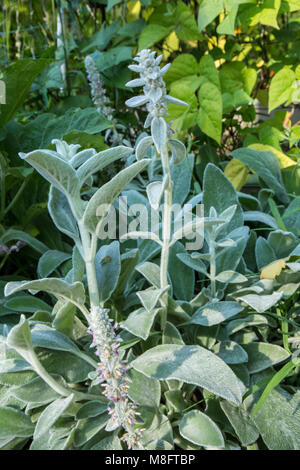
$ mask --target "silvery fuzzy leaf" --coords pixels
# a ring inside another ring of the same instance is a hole
[[[148,128],[150,125],[152,121],[153,117],[153,115],[149,113],[147,116],[147,117],[144,124],[144,128]]]
[[[143,79],[139,78],[132,80],[128,82],[127,82],[125,86],[130,87],[136,87],[143,86],[145,85],[145,81]]]
[[[238,314],[244,309],[239,303],[231,301],[221,301],[217,302],[211,302],[201,307],[195,312],[190,320],[190,324],[196,324],[204,326],[211,326],[219,324]]]
[[[139,95],[141,96],[136,96],[129,99],[124,103],[129,107],[135,107],[140,106],[145,104],[149,101],[149,97],[147,97],[144,95]]]
[[[163,56],[163,54],[159,55],[155,60],[155,64],[158,65],[161,63]]]
[[[194,258],[190,255],[187,253],[181,253],[177,254],[177,256],[183,263],[195,270],[207,276],[207,269],[205,264],[199,259]]]
[[[50,188],[48,204],[48,210],[53,221],[58,229],[70,237],[74,239],[79,239],[79,233],[76,220],[73,214],[69,203],[67,198],[64,193],[63,193],[54,186],[52,185]]]
[[[25,161],[35,168],[41,175],[57,188],[68,196],[74,199],[79,199],[80,182],[74,169],[67,162],[60,158],[58,154],[54,155],[54,152],[47,150],[35,150],[22,157]]]
[[[109,207],[121,192],[130,182],[134,178],[149,164],[150,160],[148,158],[137,162],[121,171],[97,191],[90,200],[85,210],[83,218],[85,226],[92,232],[96,231],[98,225],[106,214],[99,214],[99,207],[103,206],[107,206],[107,213]]]
[[[149,184],[146,189],[147,195],[151,206],[154,210],[158,210],[163,193],[163,182],[159,181],[156,181]]]
[[[218,448],[224,448],[225,446],[224,439],[221,432],[219,428],[211,418],[203,413],[197,410],[192,410],[184,415],[179,424],[179,431],[182,437],[196,445],[201,446],[210,446]]]
[[[216,280],[219,282],[224,283],[242,283],[247,282],[248,279],[243,275],[232,270],[228,270],[220,273],[216,276]]]
[[[106,301],[111,295],[114,291],[117,285],[121,270],[120,249],[119,242],[115,240],[111,244],[102,246],[97,253],[95,259],[95,265],[96,275],[99,291],[99,297],[102,302]]]
[[[248,294],[241,297],[238,297],[237,300],[239,300],[247,304],[254,309],[257,313],[262,313],[268,310],[272,307],[277,304],[278,301],[282,298],[283,292],[279,291],[280,292],[274,292],[273,294],[269,295],[262,295]]]
[[[142,67],[134,64],[130,65],[129,64],[128,68],[133,71],[138,73],[142,71]]]
[[[156,316],[159,313],[160,309],[158,308],[149,311],[143,308],[140,308],[131,313],[126,320],[120,323],[120,326],[128,331],[134,335],[145,340],[147,339],[149,335]]]
[[[139,160],[140,160],[145,157],[149,149],[153,144],[153,140],[152,136],[147,136],[140,140],[140,141],[137,146],[136,151],[136,159]]]
[[[238,379],[227,364],[209,350],[199,346],[182,346],[178,344],[163,344],[148,350],[132,362],[132,367],[147,376],[157,380],[168,380],[173,379],[196,385],[224,398],[229,401],[240,405],[242,401],[242,395]]]
[[[81,146],[82,145],[76,144],[69,144],[66,142],[62,140],[56,139],[52,139],[51,144],[55,145],[57,153],[63,156],[64,158],[68,160],[72,158],[77,152]]]
[[[94,155],[96,154],[96,150],[92,148],[90,149],[82,150],[82,151],[76,154],[71,158],[70,163],[74,169],[75,168],[76,168],[83,164],[90,158]]]
[[[151,90],[150,91],[148,94],[151,100],[156,102],[160,100],[162,96],[162,88],[158,87]]]
[[[128,158],[132,154],[133,150],[129,147],[124,146],[120,145],[122,146],[113,147],[97,153],[87,160],[77,171],[77,175],[82,183],[84,182],[91,176],[113,162],[122,158]]]
[[[181,100],[176,98],[169,95],[166,95],[166,101],[173,104],[185,106],[187,106],[189,105],[185,102]]]
[[[160,155],[163,151],[167,143],[167,125],[164,119],[160,117],[161,118],[154,118],[151,123],[151,132],[154,142],[156,149]]]
[[[185,159],[186,155],[186,149],[183,143],[178,140],[174,139],[170,139],[169,143],[172,153],[172,155],[171,164],[176,165],[180,163]]]
[[[167,288],[161,289],[156,289],[152,287],[143,291],[140,291],[136,293],[144,307],[149,313],[151,311],[156,307],[157,303],[164,292],[169,289],[169,286],[165,287]]]
[[[168,64],[167,64],[163,67],[162,67],[160,71],[160,75],[162,76],[167,72],[171,65],[170,63]]]
[[[154,241],[160,245],[162,245],[162,243],[158,236],[155,233],[151,232],[135,231],[131,231],[121,236],[120,240],[123,241],[129,239],[133,239],[135,240],[140,238],[143,239],[153,240]]]

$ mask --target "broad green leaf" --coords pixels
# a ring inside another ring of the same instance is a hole
[[[185,54],[185,53],[177,56],[172,63],[169,69],[165,75],[164,78],[167,84],[174,82],[188,76],[192,76],[196,79],[197,78],[198,68],[197,62],[195,58],[192,54]]]
[[[197,122],[201,130],[210,137],[217,141],[218,143],[220,142],[222,127],[222,97],[220,91],[213,83],[205,82],[200,88],[198,95],[199,100],[200,104],[200,108],[199,113],[197,118]]]
[[[236,302],[228,301],[220,301],[216,302],[211,302],[201,307],[195,312],[189,322],[193,324],[198,324],[204,326],[212,326],[220,323],[240,313],[244,309],[241,305]]]
[[[234,187],[237,191],[240,191],[247,182],[249,178],[249,171],[246,165],[234,158],[230,160],[230,161],[226,166],[224,172],[225,176],[230,180]]]
[[[24,155],[23,153],[22,158],[36,169],[39,173],[59,190],[64,192],[67,195],[76,199],[79,198],[80,183],[75,171],[70,165],[57,156],[52,151],[44,150],[37,150]]]
[[[278,29],[277,17],[281,4],[281,0],[264,0],[261,11],[259,17],[259,19],[260,23],[269,26],[271,26]]]
[[[220,91],[221,89],[219,74],[218,70],[216,67],[213,59],[211,55],[207,54],[202,57],[199,63],[199,69],[200,77],[201,77],[205,78],[207,82],[214,84]]]
[[[2,71],[1,78],[4,82],[6,87],[6,104],[1,104],[0,127],[4,126],[7,122],[11,120],[20,107],[26,99],[30,90],[32,83],[42,70],[50,64],[53,60],[45,59],[38,59],[19,59],[12,63]]]
[[[209,417],[203,413],[197,410],[192,410],[184,415],[179,424],[179,431],[182,437],[183,437],[194,444],[201,446],[208,446],[220,448],[224,448],[225,444],[224,439],[220,430],[213,420]]]
[[[209,24],[223,11],[224,5],[224,1],[222,0],[203,0],[200,4],[198,12],[198,28],[200,32]]]
[[[80,304],[84,304],[85,298],[85,293],[83,284],[80,282],[75,282],[74,284],[70,284],[60,279],[52,278],[47,279],[43,279],[34,281],[30,281],[10,282],[5,286],[5,295],[8,296],[20,291],[27,290],[31,290],[37,292],[41,291],[45,291],[58,297],[58,298],[62,297],[63,298]]]
[[[291,88],[296,79],[295,74],[289,67],[285,66],[280,71],[276,73],[271,82],[269,93],[269,112],[278,107],[286,102],[291,98],[292,88]]]
[[[22,412],[13,408],[7,407],[0,407],[0,439],[7,439],[17,437],[31,437],[34,431],[34,426],[29,416]]]
[[[104,302],[104,301],[108,300],[115,289],[117,285],[120,274],[121,269],[120,252],[120,246],[118,241],[114,241],[108,245],[102,246],[97,253],[95,259],[95,264],[96,274],[99,292],[100,300]]]
[[[150,159],[143,159],[133,164],[116,175],[114,178],[99,189],[90,200],[85,210],[83,218],[85,225],[92,233],[96,231],[100,218],[97,214],[97,209],[102,205],[111,205],[112,203],[121,192],[129,183],[135,177],[150,163]]]
[[[69,144],[71,144],[75,142],[80,145],[84,149],[95,149],[96,152],[99,152],[108,148],[108,147],[104,140],[104,136],[99,135],[95,135],[85,132],[75,130],[63,135],[61,138]]]
[[[65,412],[72,402],[74,398],[74,394],[72,394],[66,398],[60,398],[54,401],[43,411],[38,420],[35,428],[34,435],[34,439],[38,439],[50,429],[60,417]]]
[[[237,404],[241,403],[241,392],[238,381],[235,375],[225,363],[215,355],[209,351],[199,346],[184,346],[173,344],[165,344],[153,348],[147,351],[132,362],[132,366],[140,372],[149,377],[160,380],[171,380],[169,379],[181,380],[186,383],[194,384]]]
[[[248,355],[248,362],[247,366],[250,373],[256,373],[266,369],[287,359],[290,355],[286,350],[279,346],[274,344],[259,342],[255,342],[247,344],[243,344],[243,347],[246,351]]]
[[[235,33],[235,22],[238,11],[238,4],[234,4],[230,5],[231,6],[227,8],[227,2],[226,4],[227,15],[225,18],[222,22],[217,28],[217,33],[220,34],[229,34],[234,35]]]
[[[176,28],[176,34],[180,40],[185,41],[190,41],[199,39],[200,36],[198,30],[196,21],[194,17],[194,13],[189,6],[180,0],[180,1],[176,2],[175,18]]]
[[[152,46],[159,41],[166,37],[172,30],[172,28],[157,24],[150,24],[146,26],[145,26],[140,35],[138,43],[139,49],[139,51],[143,49],[146,49]]]
[[[256,73],[255,69],[247,68],[243,62],[234,61],[232,62],[228,62],[223,65],[219,72],[220,76],[221,85],[222,93],[228,93],[232,95],[243,90],[249,95],[250,95],[255,84],[256,80]]]
[[[77,133],[82,131],[86,134],[94,134],[99,132],[112,126],[112,122],[108,120],[98,112],[97,108],[70,108],[64,115],[60,116],[50,113],[41,114],[20,129],[20,134],[19,138],[22,143],[22,151],[29,152],[33,149],[43,149],[49,146],[53,139],[61,139],[65,137],[67,141],[76,137]]]

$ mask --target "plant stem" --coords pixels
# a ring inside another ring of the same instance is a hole
[[[211,288],[211,292],[212,298],[215,298],[216,296],[216,262],[215,243],[215,239],[211,237],[210,244],[210,274]]]
[[[86,272],[90,299],[90,303],[91,307],[95,306],[95,307],[99,306],[100,301],[95,267],[94,260],[96,252],[97,240],[95,235],[91,236],[85,227],[82,221],[78,222],[80,232],[83,250],[84,259],[86,268]]]
[[[162,222],[163,226],[163,244],[161,253],[160,274],[160,285],[161,289],[165,289],[168,285],[168,267],[171,232],[172,210],[172,185],[168,155],[168,150],[166,145],[161,155],[164,177],[167,180],[166,187],[164,191],[164,197],[163,220]],[[161,327],[163,331],[165,327],[167,319],[168,299],[168,290],[161,296],[161,304],[163,308],[161,319]]]

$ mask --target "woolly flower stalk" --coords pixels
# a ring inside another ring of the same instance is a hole
[[[99,377],[93,384],[101,383],[103,390],[103,394],[113,403],[108,410],[110,415],[109,421],[106,427],[106,431],[112,431],[120,427],[126,431],[122,438],[127,445],[129,449],[144,449],[141,442],[143,429],[135,428],[136,419],[139,414],[136,410],[137,406],[136,402],[131,402],[128,395],[129,385],[129,380],[127,374],[129,367],[126,361],[120,359],[119,354],[119,347],[122,339],[114,332],[118,324],[112,325],[112,320],[108,316],[108,310],[97,307],[92,307],[89,319],[89,332],[93,338],[91,347],[96,347],[96,354],[99,358],[98,371]]]
[[[84,61],[87,74],[91,89],[91,93],[92,99],[99,113],[103,114],[108,120],[113,120],[113,115],[114,109],[109,105],[110,101],[106,95],[106,91],[95,63],[92,57],[88,55]]]
[[[161,68],[159,66],[163,56],[161,55],[156,58],[156,52],[149,49],[145,49],[140,51],[134,59],[138,63],[129,66],[130,69],[140,74],[140,78],[129,81],[125,86],[132,87],[136,87],[143,86],[143,95],[133,97],[126,101],[126,106],[133,107],[141,106],[145,104],[147,109],[148,113],[144,126],[146,128],[150,126],[153,118],[158,117],[165,117],[168,113],[167,102],[179,105],[186,105],[186,103],[176,98],[169,96],[166,91],[166,87],[162,77],[166,73],[170,66],[170,63]]]

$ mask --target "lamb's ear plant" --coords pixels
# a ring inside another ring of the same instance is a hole
[[[129,157],[132,152],[131,148],[120,146],[97,153],[93,149],[78,151],[78,145],[69,145],[62,141],[53,141],[57,151],[41,150],[19,155],[43,175],[51,184],[49,199],[49,211],[57,227],[63,232],[74,239],[78,259],[82,259],[85,265],[88,292],[87,307],[82,277],[75,263],[67,280],[52,278],[33,281],[15,282],[7,284],[4,294],[9,295],[25,289],[36,292],[45,291],[75,307],[83,314],[87,322],[89,332],[93,338],[92,346],[96,348],[99,364],[87,355],[77,353],[90,363],[96,366],[99,377],[95,384],[101,383],[104,395],[110,405],[108,411],[110,418],[106,425],[106,431],[113,431],[121,427],[126,431],[121,438],[127,443],[129,448],[141,448],[141,430],[135,428],[136,404],[129,400],[128,395],[127,362],[118,351],[121,340],[115,331],[117,325],[113,325],[114,320],[109,318],[108,310],[104,308],[104,302],[100,299],[96,274],[95,259],[97,252],[97,235],[99,226],[106,215],[105,211],[98,217],[97,208],[104,204],[107,211],[115,199],[131,180],[148,165],[149,161],[144,159],[124,169],[109,182],[97,190],[88,202],[83,200],[81,196],[82,187],[90,182],[92,175],[118,159]],[[56,392],[64,396],[72,395],[75,400],[99,399],[97,395],[89,397],[89,394],[73,391],[57,382],[45,369],[34,352],[31,341],[30,330],[27,322],[23,317],[21,323],[10,331],[7,340],[7,345],[14,348],[31,366],[34,371]]]
[[[292,233],[275,230],[263,242],[244,224],[248,212],[243,210],[242,199],[220,169],[210,163],[205,169],[202,191],[182,206],[190,190],[181,192],[179,212],[172,216],[172,203],[184,182],[180,180],[190,161],[183,143],[175,139],[166,121],[167,103],[185,104],[167,95],[163,78],[168,66],[159,69],[161,58],[147,49],[136,55],[136,64],[129,67],[141,75],[127,86],[143,86],[143,94],[127,101],[128,106],[146,105],[148,113],[145,124],[150,133],[140,139],[134,151],[122,145],[98,153],[93,149],[79,150],[79,146],[55,140],[56,150],[38,150],[19,156],[50,182],[49,212],[57,228],[74,241],[74,251],[66,257],[53,249],[42,255],[39,264],[40,279],[10,282],[6,285],[7,307],[34,314],[28,319],[23,315],[17,326],[1,329],[1,356],[0,383],[4,385],[0,399],[0,445],[5,448],[19,446],[32,439],[31,449],[175,449],[197,450],[206,449],[274,448],[299,449],[299,417],[297,392],[292,398],[291,389],[275,388],[281,377],[296,372],[299,365],[288,342],[296,333],[299,304],[296,291],[299,286],[299,239]],[[126,189],[130,200],[143,200],[158,214],[161,202],[163,207],[154,231],[130,231],[122,235],[122,243],[99,239],[117,197]],[[133,153],[136,162],[128,165],[107,183],[98,189],[93,186],[93,176],[118,159],[133,160]],[[260,278],[259,272],[273,256],[284,259],[287,268],[275,279]],[[56,300],[53,306],[35,296],[20,297],[25,289],[33,295],[43,291]],[[191,250],[184,246],[192,233],[203,243]],[[144,186],[140,173],[152,166],[150,182]],[[287,359],[290,365],[275,374],[274,367]],[[289,314],[280,303],[283,298],[289,301],[292,309]],[[249,248],[255,245],[256,260],[249,258]],[[204,207],[200,214],[193,209],[201,201]],[[188,216],[182,228],[175,223]],[[60,270],[62,277],[46,277]],[[264,255],[263,245],[268,247],[269,258]],[[287,421],[283,443],[281,430]],[[273,333],[279,323],[280,332]]]

